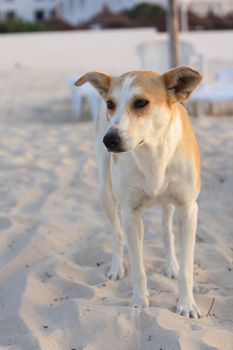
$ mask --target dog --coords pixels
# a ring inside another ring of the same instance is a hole
[[[139,307],[145,307],[149,306],[146,274],[143,263],[143,227],[142,216],[143,210],[156,204],[162,204],[164,233],[163,237],[166,259],[166,273],[169,278],[179,278],[179,294],[176,312],[182,316],[198,319],[201,315],[193,296],[193,269],[194,251],[198,206],[196,202],[200,189],[200,153],[194,132],[186,110],[182,104],[199,84],[203,78],[200,73],[186,66],[179,66],[161,75],[154,71],[130,71],[116,78],[101,72],[89,72],[76,81],[75,85],[79,86],[88,82],[96,89],[105,102],[105,112],[100,113],[97,123],[97,131],[96,146],[100,184],[100,196],[107,215],[114,229],[112,265],[107,277],[111,279],[118,279],[123,277],[125,273],[123,262],[123,232],[126,236],[131,268],[133,291],[133,296],[130,306]],[[178,265],[174,244],[174,236],[172,227],[173,215],[176,208],[180,235],[180,256]],[[118,208],[122,209],[120,217]]]

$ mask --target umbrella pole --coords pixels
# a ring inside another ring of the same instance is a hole
[[[179,41],[178,34],[179,28],[178,30],[179,25],[178,20],[178,14],[177,1],[175,0],[168,0],[167,22],[167,28],[169,35],[169,42],[170,62],[170,66],[171,68],[175,67],[179,65]]]

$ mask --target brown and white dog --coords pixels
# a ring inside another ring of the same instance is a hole
[[[186,100],[198,85],[202,78],[199,73],[186,66],[182,66],[171,70],[162,75],[152,71],[132,71],[118,77],[114,77],[98,72],[90,72],[79,79],[75,84],[79,86],[87,82],[93,85],[106,103],[106,111],[100,114],[97,124],[97,142],[96,146],[100,184],[100,193],[103,205],[114,230],[112,264],[108,277],[114,279],[122,278],[125,272],[122,259],[123,247],[123,230],[126,235],[132,273],[133,295],[131,306],[149,306],[147,280],[143,263],[143,232],[142,213],[145,208],[161,203],[163,209],[164,245],[166,256],[166,269],[168,277],[174,278],[179,276],[179,296],[177,308],[177,313],[187,317],[198,318],[200,314],[193,297],[193,268],[194,250],[198,208],[196,200],[200,191],[200,155],[193,129],[186,111],[180,102]],[[178,265],[175,251],[172,225],[174,209],[177,209],[180,234],[180,257]],[[118,208],[121,208],[121,219],[118,213]]]

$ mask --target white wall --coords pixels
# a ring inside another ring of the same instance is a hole
[[[100,70],[119,73],[128,70],[139,69],[139,60],[136,54],[136,46],[143,42],[152,40],[157,37],[166,37],[165,33],[160,34],[151,29],[133,29],[129,30],[80,31],[62,32],[0,35],[0,45],[1,49],[0,62],[0,68],[1,70],[14,68],[17,63],[26,68],[53,70],[63,70],[82,74],[88,70]],[[233,31],[205,31],[203,32],[193,32],[181,33],[181,39],[185,40],[193,44],[196,51],[202,53],[205,57],[209,65],[214,63],[217,67],[226,61],[233,66]]]
[[[67,70],[75,72],[84,72],[91,69],[109,70],[117,72],[128,69],[137,69],[139,61],[135,53],[136,46],[143,41],[153,39],[155,34],[155,29],[133,29],[131,30],[116,30],[94,31],[81,31],[61,32],[16,34],[0,35],[0,45],[1,49],[0,64],[0,69],[15,67],[16,62],[25,67],[36,69]]]

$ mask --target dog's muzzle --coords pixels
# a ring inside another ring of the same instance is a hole
[[[103,139],[103,142],[105,146],[109,152],[124,152],[126,151],[126,147],[125,147],[120,134],[118,130],[116,129],[110,129],[106,134]]]

